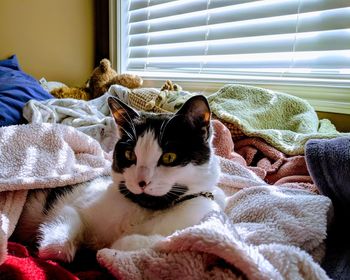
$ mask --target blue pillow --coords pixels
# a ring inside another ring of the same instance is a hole
[[[0,126],[6,126],[25,123],[26,122],[22,115],[22,109],[24,106],[30,99],[43,100],[54,98],[51,94],[42,88],[35,78],[27,74],[20,69],[16,55],[12,55],[9,59],[4,60],[0,60]]]

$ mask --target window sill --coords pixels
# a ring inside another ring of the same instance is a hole
[[[229,80],[215,81],[184,78],[173,77],[170,73],[165,73],[162,75],[157,74],[157,77],[148,76],[138,72],[138,74],[143,77],[144,81],[143,87],[152,87],[159,88],[163,85],[165,80],[169,79],[178,84],[185,90],[192,92],[199,92],[208,95],[214,93],[219,89],[226,84],[247,84],[265,88],[286,93],[305,99],[314,107],[316,111],[323,112],[346,114],[350,115],[350,88],[342,86],[337,87],[324,85],[298,85],[286,82],[282,84],[271,82],[265,82],[237,80]]]

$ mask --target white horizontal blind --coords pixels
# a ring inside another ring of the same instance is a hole
[[[238,77],[267,78],[295,77],[301,82],[303,77],[309,81],[322,79],[339,85],[350,84],[350,0],[262,0],[258,1],[228,0],[122,0],[125,10],[121,14],[124,18],[123,37],[126,41],[123,56],[124,71],[135,71],[143,75],[150,73],[177,73],[189,76],[194,74],[221,75]]]

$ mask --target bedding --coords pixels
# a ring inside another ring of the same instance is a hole
[[[155,248],[133,252],[122,252],[106,249],[99,251],[97,257],[99,263],[120,279],[141,279],[145,277],[160,279],[170,271],[177,277],[182,274],[175,274],[175,267],[192,266],[192,275],[203,275],[204,271],[212,270],[210,275],[229,278],[245,275],[251,278],[262,279],[269,278],[282,279],[286,277],[302,277],[306,273],[315,279],[329,279],[317,263],[325,253],[322,246],[325,238],[330,200],[324,196],[316,195],[301,189],[296,184],[294,188],[285,188],[270,186],[248,169],[237,162],[221,158],[221,164],[223,175],[220,185],[230,197],[229,205],[224,213],[213,213],[199,225],[177,232]],[[31,124],[27,125],[0,128],[0,136],[3,152],[0,158],[1,171],[5,167],[9,171],[1,174],[0,184],[2,192],[1,210],[2,226],[1,261],[5,261],[6,240],[10,235],[16,223],[28,189],[39,187],[52,187],[81,182],[109,172],[106,167],[111,165],[110,159],[95,140],[72,127],[56,124]],[[16,155],[13,159],[15,163],[8,167],[8,157]],[[12,145],[15,136],[21,141],[17,145]],[[21,177],[15,176],[19,170]],[[93,180],[104,180],[99,177]],[[188,263],[189,258],[194,260]]]
[[[327,271],[329,275],[332,279],[350,279],[350,244],[349,239],[350,231],[348,225],[350,215],[350,137],[340,137],[335,139],[313,139],[308,141],[305,146],[305,151],[307,166],[313,179],[321,193],[329,197],[332,201],[335,213],[332,223],[328,232],[327,245],[327,255],[323,262],[323,266]]]
[[[305,146],[305,153],[307,161],[307,166],[313,179],[318,187],[321,193],[331,198],[336,211],[342,216],[350,216],[350,140],[350,136],[345,137],[341,137],[333,139],[313,139],[308,141]]]
[[[86,135],[71,127],[58,124],[44,124],[34,124],[11,126],[0,128],[0,190],[1,194],[0,199],[0,263],[3,262],[6,256],[6,240],[12,234],[26,199],[28,189],[58,187],[87,181],[102,175],[109,175],[111,164],[107,154],[102,149],[98,142]]]
[[[73,99],[52,99],[44,101],[31,100],[23,107],[23,117],[30,123],[58,123],[74,127],[98,141],[106,152],[111,151],[114,147],[116,135],[115,123],[114,119],[110,116],[109,109],[106,100],[108,96],[116,96],[120,98],[127,95],[128,89],[118,85],[113,85],[107,93],[98,98],[88,101]]]
[[[5,126],[18,124],[26,122],[22,115],[22,107],[30,100],[46,100],[54,97],[49,92],[45,91],[35,79],[20,68],[17,57],[18,56],[14,55],[7,59],[0,61],[0,127]]]
[[[123,252],[104,248],[97,253],[97,262],[118,279],[165,279],[180,279],[190,276],[202,279],[213,277],[217,279],[237,279],[241,278],[258,279],[329,279],[319,264],[324,256],[328,222],[332,219],[331,200],[325,196],[310,192],[308,187],[300,183],[284,183],[274,186],[264,180],[266,175],[253,166],[249,166],[243,152],[239,154],[233,149],[248,147],[251,154],[256,153],[252,149],[259,149],[276,161],[275,155],[289,157],[275,147],[266,145],[262,137],[254,139],[258,142],[232,142],[227,156],[219,157],[222,171],[219,185],[229,197],[229,204],[224,213],[211,213],[199,225],[179,231],[150,249],[131,252]],[[110,117],[105,102],[109,95],[117,96],[129,104],[135,102],[135,92],[118,86],[112,86],[104,96],[90,102],[70,100],[29,101],[26,105],[23,112],[30,124],[0,128],[0,146],[4,152],[0,158],[0,169],[7,167],[8,171],[0,173],[0,216],[0,262],[5,262],[7,240],[13,231],[25,201],[28,189],[40,187],[60,187],[68,184],[83,183],[88,180],[104,180],[102,175],[108,175],[111,162],[109,151],[113,148],[113,142],[107,142],[112,138],[114,127],[107,124]],[[136,97],[142,99],[142,93],[151,92],[152,98],[145,103],[139,102],[139,109],[147,105],[149,110],[171,111],[177,103],[177,98],[166,101],[173,93],[169,91],[163,99],[157,99],[157,89],[142,89]],[[47,146],[45,152],[33,152],[42,146]],[[15,164],[8,166],[8,159],[14,156]],[[62,159],[62,165],[52,165],[58,158]],[[23,172],[23,178],[17,178],[16,171]],[[19,138],[19,144],[13,145],[15,136]],[[187,97],[181,93],[180,104]],[[19,157],[29,159],[20,161]],[[79,279],[85,279],[80,274]]]
[[[213,146],[214,144],[216,154],[225,158],[236,161],[245,166],[256,174],[267,183],[276,185],[295,182],[296,183],[303,183],[304,187],[313,192],[317,193],[318,191],[310,176],[306,166],[305,157],[300,155],[296,156],[287,156],[270,145],[260,138],[247,138],[233,142],[230,131],[223,123],[218,120],[212,120],[212,124],[214,129],[214,133]]]
[[[244,136],[262,138],[269,144],[287,155],[302,155],[304,152],[304,146],[307,140],[312,139],[326,139],[338,137],[346,134],[337,132],[336,128],[329,120],[325,119],[319,120],[315,111],[307,101],[297,97],[288,94],[251,86],[243,85],[227,85],[208,97],[208,100],[213,113],[229,128],[234,139],[238,139]]]

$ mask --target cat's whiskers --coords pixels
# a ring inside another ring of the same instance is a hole
[[[121,115],[124,120],[129,124],[134,136],[135,137],[131,137],[129,133],[124,129],[122,130],[127,133],[128,136],[134,140],[136,140],[137,139],[136,134],[137,136],[136,130],[134,125],[134,121],[133,123],[132,119],[127,111],[124,113],[126,114],[121,114]],[[127,116],[127,118],[124,116],[125,115]]]
[[[127,130],[121,127],[121,130],[123,130],[125,134],[129,135],[128,136],[131,140],[136,142],[136,140],[135,136],[131,135]]]
[[[162,142],[163,136],[166,128],[172,120],[179,116],[180,115],[174,115],[173,117],[162,122],[162,124],[160,128],[160,137],[159,137],[161,144]]]

